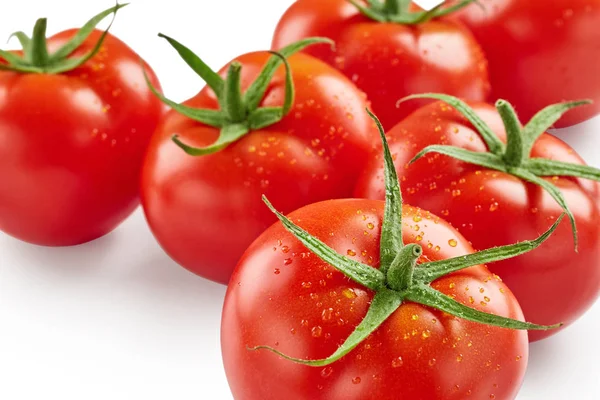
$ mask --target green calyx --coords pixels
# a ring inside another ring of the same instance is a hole
[[[220,135],[216,142],[207,147],[197,148],[186,145],[177,136],[173,136],[173,141],[188,154],[194,156],[201,156],[218,152],[247,134],[252,130],[262,129],[281,121],[290,111],[294,102],[294,85],[291,71],[287,58],[311,45],[319,43],[330,43],[333,47],[333,43],[330,39],[322,38],[308,38],[292,44],[282,49],[278,52],[271,52],[273,55],[257,78],[243,94],[241,86],[241,73],[242,67],[240,63],[234,61],[230,66],[224,79],[186,46],[165,35],[159,33],[159,37],[166,39],[188,65],[193,70],[201,77],[214,92],[219,102],[219,110],[193,108],[173,101],[165,97],[153,87],[146,75],[146,81],[153,93],[163,102],[179,113],[189,118],[207,125],[220,129]],[[260,107],[261,102],[277,70],[283,64],[286,69],[285,92],[284,106],[278,107]]]
[[[118,10],[129,4],[118,4],[113,7],[102,12],[91,19],[66,43],[54,53],[49,53],[46,39],[47,18],[37,19],[31,38],[23,32],[15,32],[10,36],[17,38],[21,44],[23,56],[8,51],[0,50],[0,70],[22,73],[57,74],[68,72],[82,65],[93,57],[99,52],[116,16]],[[112,13],[113,19],[92,50],[80,57],[70,57],[70,55],[82,45],[92,33],[99,23]]]
[[[447,275],[473,266],[505,260],[532,251],[546,241],[562,221],[562,215],[547,232],[535,240],[527,241],[509,246],[498,247],[455,258],[418,264],[423,252],[422,248],[416,244],[404,244],[402,236],[402,199],[398,179],[386,138],[382,126],[374,115],[370,114],[379,127],[384,150],[385,168],[386,202],[381,234],[380,255],[380,268],[376,269],[341,255],[321,241],[299,227],[279,212],[264,198],[265,203],[274,212],[286,229],[305,245],[311,252],[355,282],[376,292],[366,316],[342,345],[330,357],[320,360],[304,360],[290,357],[270,347],[260,346],[248,349],[253,350],[266,349],[296,363],[318,367],[331,364],[348,354],[380,326],[406,301],[421,304],[444,312],[463,319],[493,326],[522,330],[545,330],[554,329],[562,325],[544,326],[519,321],[482,312],[469,307],[438,291],[431,287],[432,282]]]
[[[542,178],[560,176],[575,177],[600,181],[600,170],[589,166],[573,164],[541,158],[532,158],[530,155],[535,142],[567,112],[572,109],[591,104],[588,100],[561,103],[549,106],[538,113],[523,127],[513,107],[506,100],[499,100],[496,104],[497,109],[503,121],[507,135],[507,144],[505,145],[492,130],[475,112],[472,108],[460,99],[448,95],[437,94],[410,95],[399,103],[413,99],[433,99],[443,101],[457,110],[471,122],[485,142],[489,150],[487,153],[474,152],[452,146],[438,145],[433,145],[424,149],[412,160],[411,164],[429,153],[440,153],[468,163],[509,174],[528,182],[538,185],[548,192],[563,209],[570,219],[574,238],[575,249],[577,250],[578,238],[575,219],[561,191],[550,181]]]
[[[415,11],[411,10],[411,6],[412,0],[367,0],[365,5],[359,0],[347,0],[359,10],[365,16],[380,23],[395,23],[409,25],[421,24],[433,19],[451,14],[459,10],[472,3],[479,3],[478,0],[462,0],[449,7],[445,7],[445,3],[442,3],[428,11]]]

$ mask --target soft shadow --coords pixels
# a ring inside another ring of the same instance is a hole
[[[116,231],[103,237],[81,245],[66,247],[49,247],[34,245],[21,241],[1,233],[0,244],[4,250],[3,259],[18,262],[20,268],[48,271],[71,278],[76,277],[84,277],[97,271],[105,265],[105,261],[115,243]]]

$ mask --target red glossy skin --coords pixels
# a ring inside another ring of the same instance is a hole
[[[0,72],[0,190],[0,229],[11,236],[35,244],[51,246],[77,245],[97,238],[110,232],[132,213],[139,203],[139,178],[144,152],[163,111],[162,103],[147,89],[138,55],[117,38],[108,34],[100,52],[88,62],[72,71],[57,75]],[[50,53],[54,51],[72,37],[76,30],[68,30],[48,39]],[[72,56],[80,56],[92,49],[102,33],[96,30]],[[146,71],[156,87],[158,82],[153,72],[146,65]]]
[[[255,241],[242,258],[232,277],[224,305],[221,336],[224,365],[235,400],[276,400],[284,398],[292,400],[370,400],[420,399],[424,400],[513,399],[519,390],[527,364],[528,350],[527,332],[492,327],[459,319],[436,310],[412,303],[405,303],[365,341],[345,357],[330,366],[317,368],[295,364],[266,351],[250,351],[246,348],[265,344],[294,357],[310,359],[326,358],[337,349],[366,315],[373,293],[352,281],[310,252],[277,222]],[[378,268],[380,230],[385,203],[379,201],[351,199],[316,203],[290,214],[292,220],[341,254]],[[434,282],[433,287],[475,309],[522,320],[520,307],[509,289],[484,266],[477,266],[445,277]],[[422,244],[425,257],[433,261],[471,253],[473,249],[463,237],[446,222],[428,212],[405,205],[403,231],[405,242]]]
[[[265,194],[286,212],[320,200],[350,196],[369,153],[378,139],[376,128],[364,110],[368,105],[363,94],[342,74],[313,57],[301,54],[289,58],[296,89],[295,106],[281,122],[264,129],[252,132],[218,153],[201,157],[188,156],[171,141],[171,135],[178,134],[185,143],[202,147],[209,145],[217,138],[218,130],[189,119],[173,111],[165,117],[150,146],[143,173],[142,200],[147,219],[156,237],[168,254],[187,269],[214,281],[227,283],[234,267],[246,248],[276,219],[262,202],[261,195]],[[245,89],[259,74],[270,55],[267,51],[243,55],[237,59],[242,65],[242,85]],[[282,67],[272,82],[262,103],[265,107],[282,105],[284,96],[284,71]],[[185,104],[195,107],[219,109],[211,89],[205,89]]]
[[[468,25],[483,48],[488,58],[494,99],[501,98],[509,100],[516,108],[524,120],[528,120],[543,107],[563,101],[586,99],[594,100],[594,105],[572,111],[557,123],[556,127],[567,127],[586,120],[600,113],[600,80],[597,76],[600,65],[600,0],[563,0],[541,1],[505,0],[481,0],[487,11],[473,4],[459,14],[460,19]]]
[[[487,68],[487,63],[479,46],[471,34],[461,24],[445,19],[440,19],[414,26],[376,22],[363,16],[348,0],[297,0],[286,12],[279,23],[273,39],[273,49],[277,49],[303,38],[315,36],[329,37],[337,43],[335,52],[327,45],[314,46],[304,51],[321,59],[340,70],[366,92],[373,105],[373,110],[380,119],[387,130],[420,106],[426,104],[426,100],[413,102],[399,110],[396,106],[397,101],[411,94],[430,92],[451,94],[458,97],[480,101],[485,101],[490,91]]]
[[[467,121],[453,109],[443,103],[435,103],[417,111],[389,132],[391,150],[395,157],[395,164],[402,180],[405,201],[430,210],[442,216],[470,240],[477,250],[534,239],[549,228],[562,211],[556,202],[542,189],[512,176],[467,164],[445,156],[431,154],[407,168],[407,164],[421,149],[434,144],[444,144],[482,152],[488,150],[480,136]],[[550,239],[538,249],[516,258],[491,264],[489,268],[503,279],[515,294],[528,321],[548,325],[563,322],[566,327],[584,313],[596,300],[600,291],[600,214],[597,183],[581,179],[557,178],[550,180],[560,188],[576,218],[579,235],[579,252],[575,254],[570,223],[566,219]],[[544,134],[533,148],[532,156],[579,164],[585,163],[568,145],[548,134]],[[354,193],[358,196],[377,199],[383,198],[383,173],[378,156],[373,157]],[[492,106],[484,104],[474,104],[475,110],[488,123],[501,139],[505,141],[505,133],[500,117]],[[529,338],[533,341],[555,334],[559,330],[530,332]]]

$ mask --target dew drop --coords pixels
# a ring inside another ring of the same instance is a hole
[[[398,368],[402,366],[403,365],[403,361],[402,357],[398,357],[392,360],[392,367],[394,368]]]
[[[323,321],[327,321],[331,320],[333,313],[333,308],[328,308],[330,309],[324,309],[322,312],[322,319]]]
[[[448,241],[448,244],[452,247],[457,247],[458,243],[457,240],[453,239],[452,239]]]
[[[463,360],[463,355],[461,354],[459,354],[456,359],[458,363],[459,362],[462,362]]]
[[[352,381],[352,383],[356,385],[361,383],[361,378],[359,377],[355,377]]]
[[[293,263],[293,259],[292,258],[288,258],[284,260],[284,265],[286,265],[286,266],[291,264]]]
[[[322,334],[323,330],[321,326],[316,326],[311,329],[311,333],[314,338],[318,338],[322,336]]]
[[[333,372],[333,368],[330,366],[326,367],[321,371],[321,377],[324,378],[328,378]]]
[[[274,270],[274,274],[277,275],[279,275],[281,273],[280,269],[276,268]]]
[[[499,206],[498,202],[495,202],[490,205],[490,212],[492,212],[496,211],[499,207]]]
[[[429,366],[432,367],[437,363],[435,362],[437,362],[435,358],[431,359],[429,361]]]
[[[350,249],[347,250],[347,255],[351,256],[353,256],[351,257],[356,256],[357,253],[354,251]]]

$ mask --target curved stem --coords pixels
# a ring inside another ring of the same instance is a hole
[[[46,18],[41,18],[37,20],[34,28],[31,43],[31,60],[32,64],[39,67],[43,67],[47,65],[49,60],[49,56],[48,51],[46,38],[47,20]]]
[[[503,121],[507,135],[507,147],[503,158],[507,165],[511,167],[519,167],[528,156],[529,155],[524,153],[524,140],[523,140],[521,124],[513,107],[509,103],[504,100],[500,100],[496,103],[496,107]]]
[[[247,115],[241,87],[241,71],[242,67],[239,62],[233,62],[230,66],[225,83],[225,87],[223,99],[223,103],[221,107],[228,115],[232,122],[239,123],[245,120]]]
[[[410,288],[413,284],[413,277],[417,261],[421,256],[423,252],[421,246],[414,244],[410,244],[403,248],[396,256],[387,273],[387,284],[390,289],[401,292]]]

